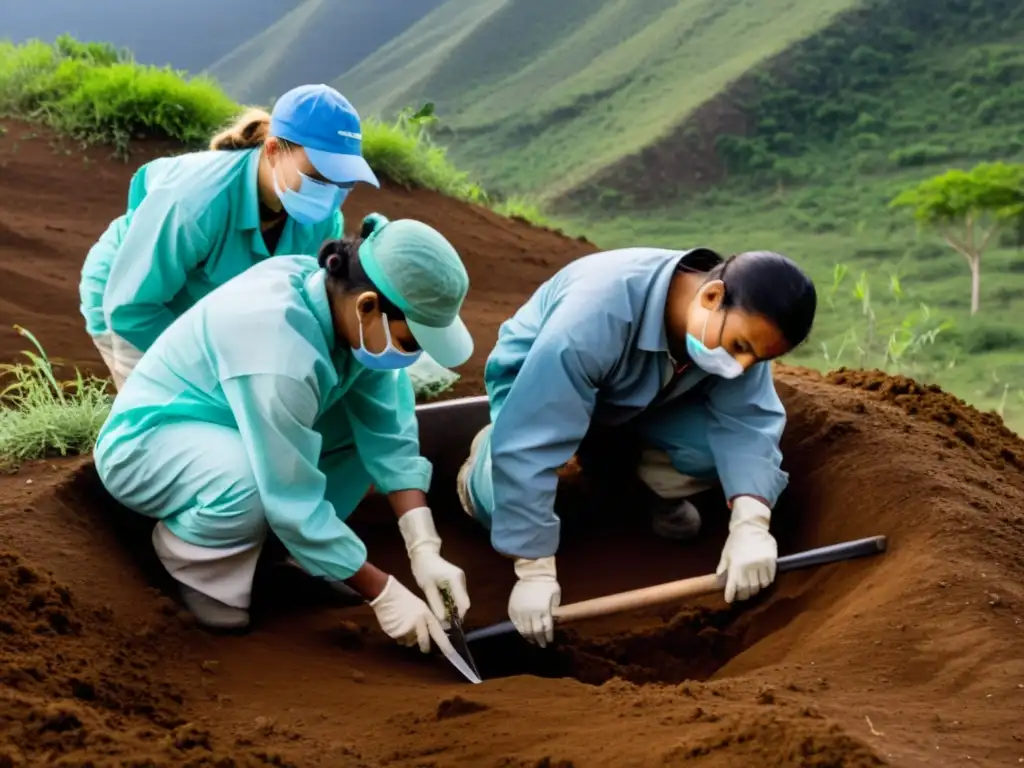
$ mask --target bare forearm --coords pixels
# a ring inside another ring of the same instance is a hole
[[[378,597],[386,585],[389,575],[369,562],[365,562],[350,578],[345,580],[346,584],[362,596],[366,601],[371,601]]]
[[[391,492],[388,496],[389,501],[394,512],[397,518],[400,518],[408,512],[414,509],[428,506],[426,495],[422,491],[414,489],[409,489]]]

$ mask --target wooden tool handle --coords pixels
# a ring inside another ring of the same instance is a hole
[[[558,623],[577,621],[676,601],[682,598],[711,594],[722,589],[723,585],[713,573],[560,606],[552,613]],[[880,535],[826,546],[782,557],[777,560],[777,574],[877,554],[886,551],[887,541],[885,535]],[[465,635],[468,642],[515,632],[515,628],[509,620],[471,631]]]
[[[666,603],[713,593],[720,591],[722,586],[715,574],[709,574],[591,599],[561,606],[554,611],[554,618],[560,623],[572,622]]]

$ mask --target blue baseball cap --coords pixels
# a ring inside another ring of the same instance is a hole
[[[358,114],[349,101],[338,91],[324,84],[298,86],[282,95],[275,103],[271,116],[270,135],[292,142],[303,147],[312,165],[323,177],[335,183],[365,182],[379,188],[379,181],[362,154],[361,122]]]

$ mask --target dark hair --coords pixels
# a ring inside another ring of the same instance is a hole
[[[707,273],[712,271],[716,267],[724,263],[724,259],[715,251],[705,248],[696,248],[686,252],[679,262],[676,267],[676,272],[690,272]]]
[[[389,300],[367,275],[359,260],[358,251],[362,238],[348,236],[342,239],[334,239],[324,242],[319,251],[318,260],[320,267],[326,269],[330,279],[338,282],[347,293],[356,293],[369,290],[378,294],[378,305],[381,312],[387,315],[389,320],[405,321],[405,313]]]
[[[776,325],[792,349],[805,341],[811,331],[816,311],[816,290],[812,281],[796,263],[781,254],[768,251],[751,251],[735,255],[708,271],[707,280],[721,279],[725,283],[724,309],[736,308],[748,313],[760,315]]]

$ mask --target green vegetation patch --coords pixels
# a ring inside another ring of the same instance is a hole
[[[82,454],[90,451],[109,412],[112,401],[107,381],[87,376],[76,370],[74,378],[69,381],[59,380],[40,343],[25,329],[17,327],[18,331],[31,341],[37,352],[23,352],[28,362],[0,365],[0,471],[12,471],[25,461],[48,457]]]
[[[242,111],[242,106],[230,99],[215,81],[203,76],[190,77],[179,71],[135,63],[129,54],[104,43],[82,43],[65,34],[52,45],[37,41],[18,45],[0,41],[0,114],[44,124],[84,142],[110,144],[124,157],[132,140],[152,138],[173,140],[191,149],[204,148],[211,136]],[[433,108],[419,112],[403,111],[393,123],[370,118],[363,120],[363,153],[370,165],[381,175],[406,186],[435,190],[453,198],[480,203],[488,202],[483,190],[450,162],[445,149],[432,142],[425,128]]]

